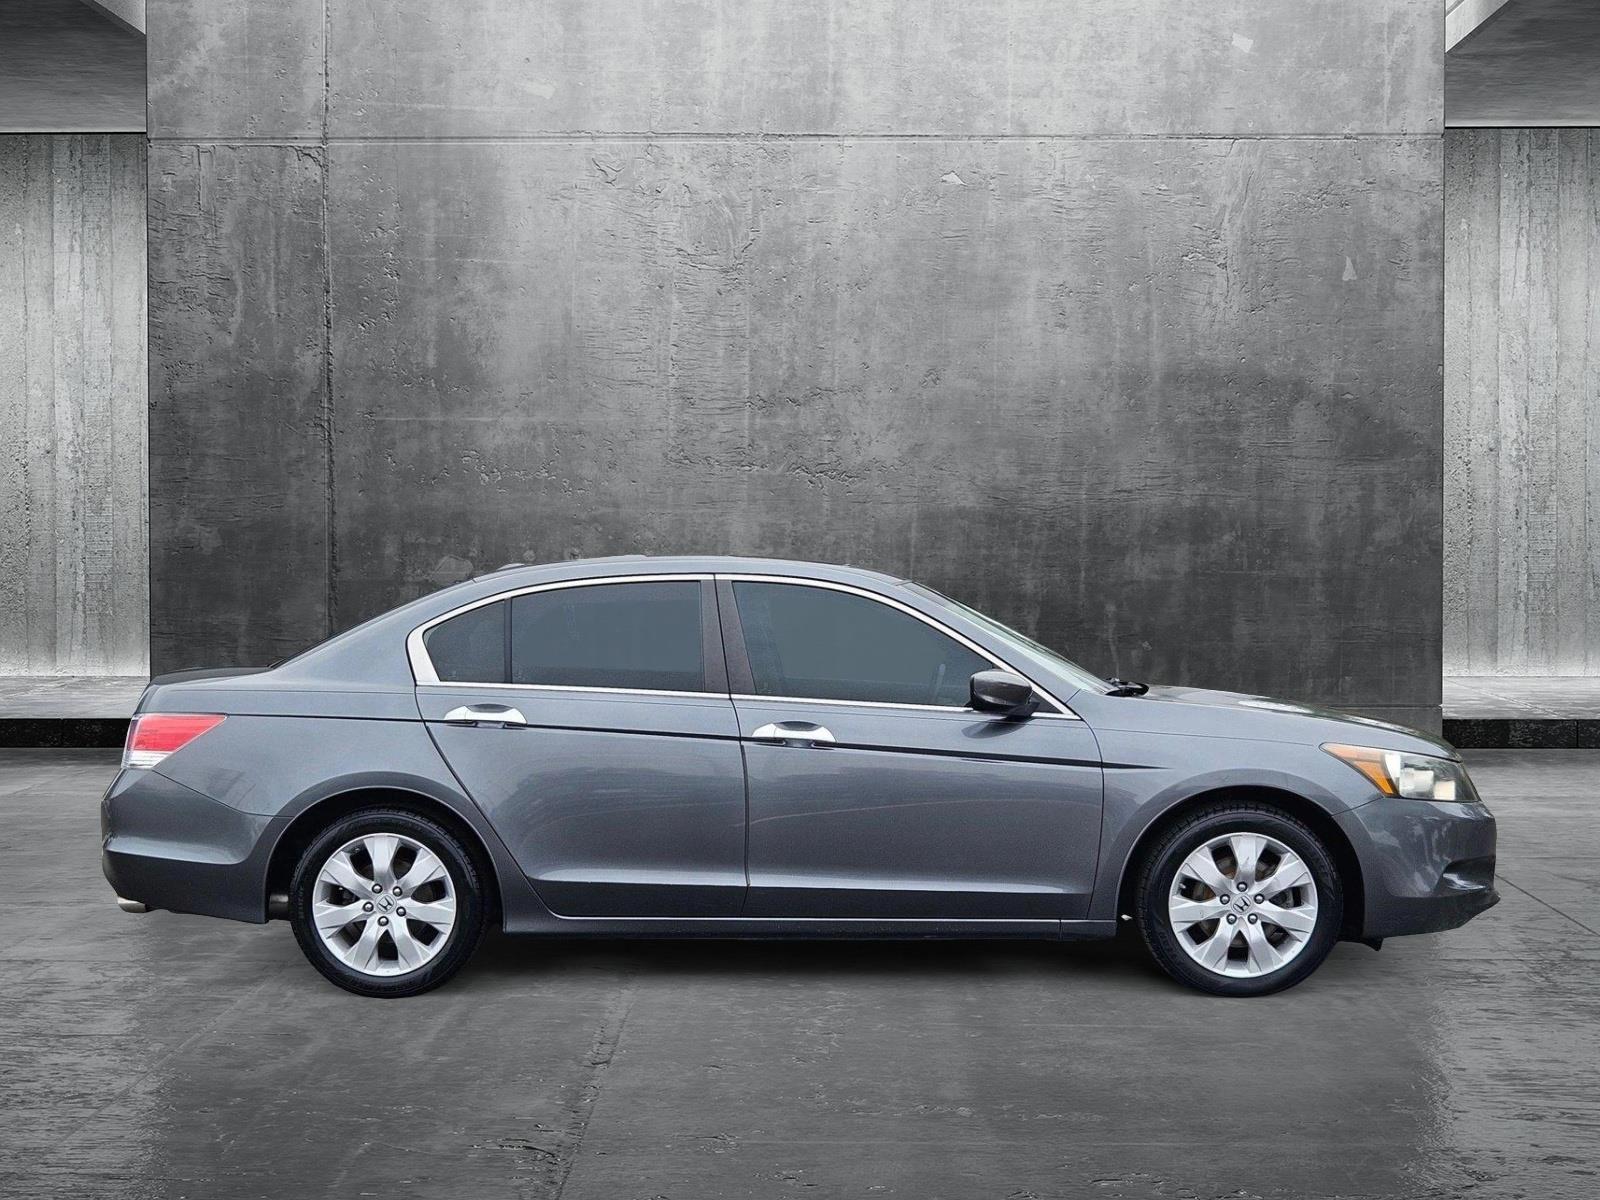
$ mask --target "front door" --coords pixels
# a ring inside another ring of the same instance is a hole
[[[1069,919],[1083,916],[1094,880],[1101,823],[1102,775],[1095,739],[1084,723],[1063,712],[1043,712],[1023,720],[998,719],[967,708],[970,675],[996,666],[992,659],[906,608],[836,585],[735,579],[719,586],[749,791],[748,916],[878,919]]]
[[[424,644],[440,683],[418,685],[418,702],[427,727],[451,769],[489,818],[544,902],[557,914],[572,916],[735,916],[744,900],[745,795],[737,720],[726,690],[711,583],[689,577],[540,588],[502,598],[451,617],[423,633]]]

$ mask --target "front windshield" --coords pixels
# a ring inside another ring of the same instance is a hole
[[[1109,689],[1107,682],[1043,644],[1014,630],[973,608],[919,584],[908,584],[912,590],[957,610],[965,617],[1007,645],[1044,660],[1080,688],[1104,695]]]

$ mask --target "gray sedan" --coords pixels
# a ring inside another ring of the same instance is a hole
[[[462,967],[491,921],[513,933],[567,936],[1105,938],[1131,921],[1161,967],[1179,981],[1222,995],[1264,995],[1305,979],[1340,939],[1365,941],[1456,927],[1494,904],[1495,823],[1449,745],[1396,726],[1260,697],[1104,680],[990,618],[919,585],[864,570],[761,559],[638,557],[507,568],[415,600],[271,669],[188,672],[152,680],[131,723],[122,769],[102,801],[104,871],[125,910],[193,912],[255,923],[287,918],[310,963],[336,984],[367,996],[411,995],[441,984]]]

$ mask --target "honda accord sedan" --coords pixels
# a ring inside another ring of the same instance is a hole
[[[124,910],[196,913],[257,923],[286,918],[311,965],[336,984],[365,996],[399,997],[436,987],[460,970],[491,922],[514,934],[611,937],[1104,938],[1131,922],[1162,969],[1184,984],[1226,996],[1264,995],[1304,980],[1339,942],[1455,928],[1494,904],[1495,823],[1449,745],[1398,726],[1260,697],[1104,680],[991,618],[919,585],[861,569],[754,559],[631,557],[505,568],[413,601],[270,669],[194,671],[154,679],[142,697],[102,810],[103,868]]]

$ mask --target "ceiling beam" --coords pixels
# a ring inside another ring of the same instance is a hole
[[[1479,29],[1505,6],[1510,0],[1448,0],[1445,23],[1445,52],[1452,50],[1466,38]]]

